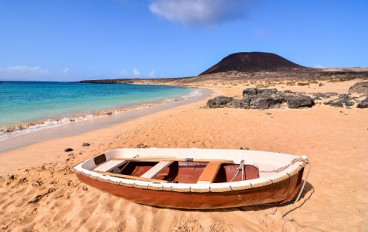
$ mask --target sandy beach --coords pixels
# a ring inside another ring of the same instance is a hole
[[[107,127],[74,135],[41,142],[6,152],[0,153],[0,228],[5,231],[202,231],[368,231],[368,110],[354,107],[350,109],[333,107],[322,104],[306,109],[280,109],[252,110],[225,108],[219,109],[207,109],[206,104],[208,99],[221,95],[240,97],[245,88],[266,85],[266,81],[256,81],[224,83],[207,81],[195,85],[213,90],[210,97],[154,112]],[[257,206],[218,210],[178,210],[158,208],[136,204],[100,191],[80,182],[71,170],[75,165],[97,154],[118,147],[226,148],[231,149],[249,148],[251,150],[258,150],[307,155],[311,161],[312,169],[298,208],[283,218],[282,214],[290,206]],[[347,93],[350,87],[361,79],[336,82],[313,83],[306,85],[290,85],[285,82],[273,83],[269,88],[311,93],[316,92],[325,93],[330,92]],[[68,147],[75,149],[71,152],[63,152]],[[81,146],[88,142],[90,146]]]

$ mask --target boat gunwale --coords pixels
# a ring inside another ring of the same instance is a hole
[[[82,165],[100,155],[98,155],[80,163],[73,168],[74,172],[96,180],[113,184],[136,188],[162,191],[183,192],[194,192],[198,193],[219,192],[230,192],[251,189],[255,189],[278,183],[298,174],[307,164],[308,160],[306,156],[299,156],[300,160],[297,161],[289,166],[284,170],[277,172],[273,175],[268,177],[263,177],[255,179],[233,182],[211,183],[162,183],[153,181],[135,180],[116,177],[99,173],[83,168]]]

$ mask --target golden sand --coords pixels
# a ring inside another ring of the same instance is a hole
[[[86,133],[77,136],[48,141],[0,154],[0,173],[3,177],[0,181],[0,228],[6,231],[70,231],[74,230],[85,231],[368,231],[368,109],[348,109],[319,105],[309,109],[272,109],[268,110],[218,109],[205,109],[206,99],[196,102],[152,114],[107,128]],[[253,150],[272,151],[307,155],[311,161],[312,169],[304,192],[301,199],[297,204],[301,206],[282,219],[281,214],[290,206],[258,206],[219,210],[204,210],[186,211],[157,208],[136,204],[100,191],[80,182],[71,170],[74,165],[101,152],[118,147],[136,147],[139,146],[159,147],[202,148],[219,148],[238,149],[243,146]],[[323,86],[312,84],[308,86],[288,86],[284,84],[274,86],[281,90],[289,89],[293,91],[310,92],[332,92],[347,93],[348,89],[357,80],[333,83],[325,82]],[[222,94],[229,96],[240,96],[243,89],[261,83],[217,84],[210,83],[206,86],[214,89],[213,97]],[[73,152],[63,152],[66,147],[74,148]],[[91,143],[89,147],[82,147],[83,142]]]

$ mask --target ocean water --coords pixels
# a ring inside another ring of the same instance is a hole
[[[50,82],[4,82],[0,84],[0,128],[13,125],[18,125],[23,123],[58,120],[61,118],[70,118],[77,115],[88,115],[113,109],[122,108],[129,106],[152,102],[156,102],[167,99],[173,99],[187,95],[194,90],[190,88],[167,86],[145,85],[121,84],[92,84],[72,83]]]

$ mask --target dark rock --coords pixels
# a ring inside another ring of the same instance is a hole
[[[354,104],[355,103],[351,101],[352,99],[350,94],[341,94],[339,95],[339,99],[343,104],[344,102],[345,106],[353,106]]]
[[[142,143],[141,143],[137,145],[137,148],[149,148],[149,146]]]
[[[10,177],[9,175],[9,180],[15,180],[15,175],[11,175]]]
[[[249,99],[243,99],[239,100],[234,100],[229,103],[230,107],[234,108],[249,109],[250,105]]]
[[[19,180],[20,185],[21,184],[26,183],[28,181],[26,177],[25,177]]]
[[[258,89],[256,88],[248,88],[244,90],[243,91],[243,96],[246,95],[256,95],[258,93]]]
[[[65,148],[64,150],[65,152],[69,152],[73,151],[73,148]]]
[[[332,96],[338,96],[339,94],[335,92],[330,92],[326,93],[326,95],[331,97]]]
[[[207,105],[209,108],[224,108],[225,106],[229,106],[229,103],[234,100],[233,99],[232,97],[220,96],[219,96],[212,99],[208,100]]]
[[[74,156],[74,153],[70,153],[70,154],[67,155],[69,156]]]
[[[368,96],[366,99],[361,102],[357,105],[357,108],[368,108]]]
[[[330,101],[324,103],[325,105],[329,105],[335,107],[343,107],[343,104],[341,100],[335,99],[334,100],[330,100]]]
[[[279,91],[275,88],[271,88],[273,89],[258,89],[258,94],[269,95],[275,94]]]
[[[312,93],[313,97],[314,95],[314,100],[321,100],[325,98],[330,98],[330,96],[326,94],[322,93]]]
[[[90,146],[90,143],[84,142],[82,145],[83,147]]]
[[[263,109],[276,108],[280,108],[281,104],[285,102],[285,100],[281,97],[264,96],[261,95],[250,102],[250,108],[253,109]]]
[[[289,96],[287,100],[288,107],[290,108],[294,108],[311,107],[315,105],[315,104],[314,100],[311,97],[303,95],[299,95],[295,96]]]
[[[265,89],[249,88],[243,91],[243,98],[240,102],[236,103],[241,107],[239,108],[256,109],[263,109],[276,108],[280,108],[281,104],[285,102],[286,102],[285,96],[275,88],[271,89]]]
[[[360,82],[355,84],[349,88],[349,93],[368,93],[368,82]]]
[[[249,150],[249,148],[247,147],[240,147],[240,150]]]
[[[272,115],[272,113],[266,112],[268,113],[264,113],[267,115]]]
[[[50,188],[46,193],[40,194],[35,197],[34,200],[27,202],[30,203],[36,203],[38,202],[44,197],[57,190],[53,188]]]

